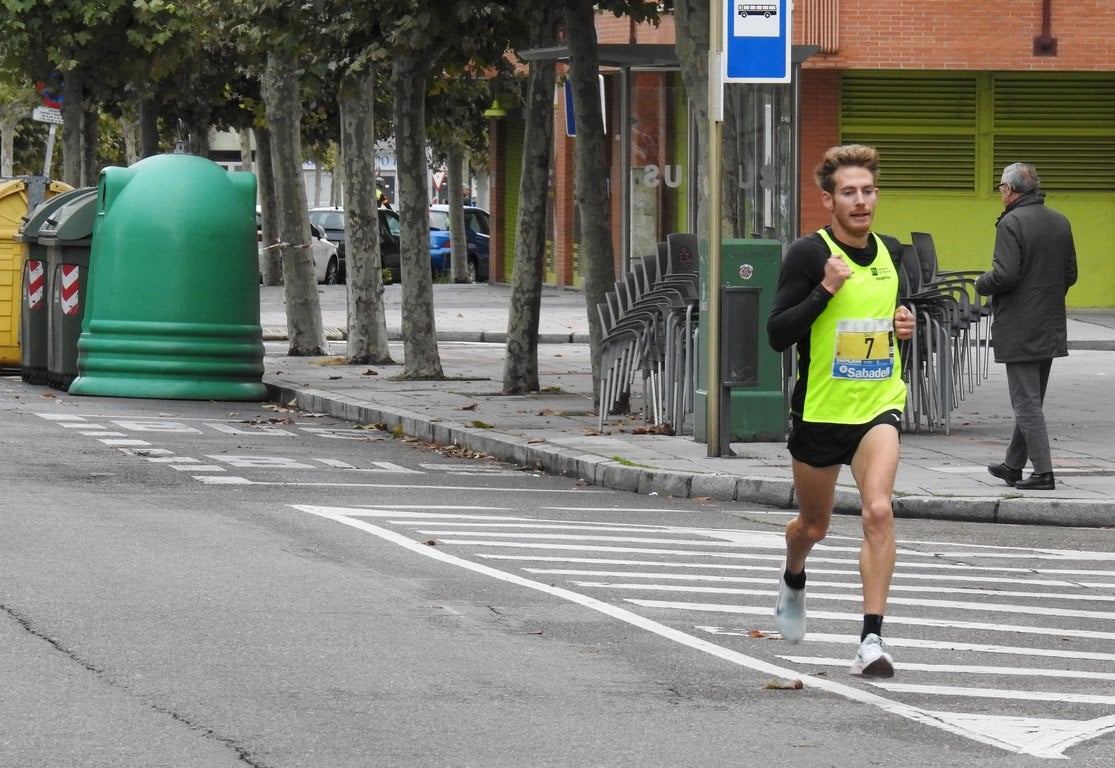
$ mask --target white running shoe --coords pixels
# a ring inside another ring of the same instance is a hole
[[[798,644],[803,638],[806,631],[805,596],[805,589],[792,589],[785,583],[785,579],[779,576],[779,588],[775,611],[776,622],[782,638],[792,644]]]
[[[873,633],[868,635],[862,640],[850,670],[850,674],[858,676],[878,678],[891,678],[894,674],[893,658],[881,637]]]

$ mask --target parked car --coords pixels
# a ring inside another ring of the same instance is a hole
[[[469,282],[486,282],[489,278],[489,215],[487,211],[473,206],[463,206],[467,249],[467,273]],[[449,226],[449,206],[444,204],[434,204],[429,209],[431,256],[434,272],[449,273],[451,265],[451,254]]]
[[[311,221],[311,240],[309,247],[313,259],[315,278],[318,283],[329,284],[336,284],[340,278],[341,262],[337,247],[327,238],[324,230]],[[262,241],[262,224],[260,211],[257,206],[256,216],[257,220],[257,243],[261,280],[263,271],[263,260],[267,252]]]
[[[379,218],[381,265],[384,271],[384,283],[397,282],[401,276],[399,240],[400,225],[398,215],[395,211],[381,207],[379,211]],[[339,256],[341,282],[347,281],[346,240],[346,222],[345,209],[338,207],[320,207],[309,210],[310,220],[324,230],[327,238],[336,245]]]

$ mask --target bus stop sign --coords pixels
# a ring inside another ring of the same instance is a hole
[[[723,56],[724,82],[751,83],[788,83],[791,78],[791,0],[768,0],[764,2],[741,2],[737,0],[722,0],[726,5]]]

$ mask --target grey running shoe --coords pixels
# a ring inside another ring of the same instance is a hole
[[[782,638],[792,644],[798,644],[803,638],[806,631],[805,598],[805,589],[792,589],[785,582],[784,578],[780,577],[778,594],[775,611],[776,622]]]
[[[881,637],[873,633],[868,635],[862,640],[850,670],[850,674],[858,676],[877,678],[889,678],[894,675],[893,658]]]

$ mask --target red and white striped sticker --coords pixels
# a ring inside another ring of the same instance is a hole
[[[45,273],[43,262],[38,260],[28,260],[27,265],[27,300],[29,309],[35,310],[42,309],[44,296],[44,287],[45,283],[44,279]]]
[[[60,303],[63,314],[68,315],[76,315],[79,311],[79,275],[80,269],[78,265],[62,264],[60,268],[61,287],[60,292]]]

